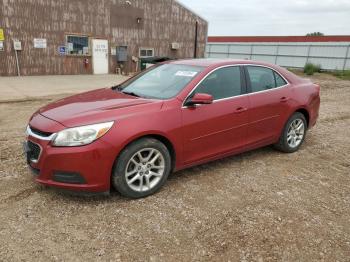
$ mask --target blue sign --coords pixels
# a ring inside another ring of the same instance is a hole
[[[59,54],[62,55],[66,55],[66,46],[59,46],[58,49]]]

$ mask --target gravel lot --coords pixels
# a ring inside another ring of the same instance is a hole
[[[279,153],[268,147],[231,157],[173,174],[164,188],[157,194],[146,199],[134,200],[124,199],[115,192],[109,197],[90,198],[71,196],[41,187],[34,182],[22,155],[21,142],[24,137],[24,128],[30,115],[39,107],[62,96],[48,97],[26,102],[0,103],[0,261],[11,261],[34,260],[39,261],[186,261],[194,260],[237,261],[350,261],[350,81],[343,81],[324,74],[315,76],[313,80],[321,84],[322,105],[320,118],[316,127],[309,132],[305,143],[300,152],[291,155]]]

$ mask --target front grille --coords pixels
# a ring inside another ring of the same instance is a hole
[[[37,161],[39,158],[41,151],[41,150],[40,146],[30,141],[28,141],[28,145],[27,143],[29,149],[28,156],[30,160],[32,160]]]
[[[39,136],[44,137],[48,137],[53,134],[49,132],[45,132],[34,128],[30,126],[30,130],[33,131],[31,132]]]

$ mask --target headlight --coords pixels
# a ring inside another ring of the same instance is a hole
[[[97,124],[91,125],[78,127],[66,129],[57,133],[57,134],[54,138],[52,143],[54,146],[67,147],[80,146],[89,144],[106,134],[110,129],[113,126],[114,122],[108,122],[106,123]]]

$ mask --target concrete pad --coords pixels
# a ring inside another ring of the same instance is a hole
[[[113,86],[122,82],[128,78],[127,76],[113,75],[58,75],[56,76],[35,76],[13,77],[0,77],[0,102],[16,101],[23,100],[29,100],[52,95],[65,94],[73,94],[100,88]]]

